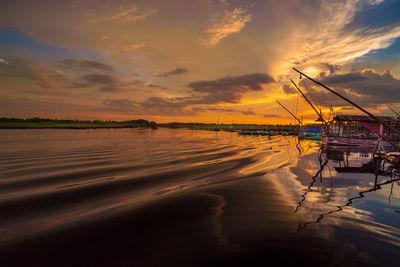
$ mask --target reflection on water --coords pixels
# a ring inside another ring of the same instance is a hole
[[[319,150],[318,153],[318,158],[320,165],[320,167],[316,173],[312,178],[312,180],[307,189],[302,196],[300,201],[299,201],[297,206],[294,212],[295,213],[298,211],[302,204],[306,199],[306,197],[308,193],[314,191],[310,188],[312,188],[314,184],[317,180],[317,177],[320,177],[320,181],[322,182],[322,174],[326,165],[328,164],[328,159],[325,154],[324,151],[325,150]]]
[[[312,191],[311,187],[313,186],[316,181],[316,177],[320,176],[320,182],[322,183],[323,176],[322,175],[324,168],[331,159],[335,164],[334,168],[337,173],[356,173],[359,175],[363,173],[370,173],[374,174],[374,181],[372,186],[369,182],[370,188],[362,188],[356,187],[361,190],[357,192],[359,196],[350,197],[345,204],[339,205],[334,209],[326,212],[321,213],[315,221],[312,221],[300,223],[296,232],[296,234],[311,224],[318,223],[326,216],[343,210],[344,207],[347,207],[353,204],[356,199],[366,198],[365,194],[381,190],[383,186],[390,184],[390,193],[388,199],[388,204],[391,205],[391,198],[393,195],[393,189],[396,182],[400,181],[400,177],[399,170],[394,167],[380,158],[371,156],[373,155],[364,150],[357,150],[357,148],[352,148],[352,152],[349,151],[349,148],[343,147],[327,146],[329,147],[322,147],[318,153],[319,157],[320,167],[309,186],[307,187],[307,191],[303,194],[302,199],[296,208],[295,212],[297,212],[306,198],[307,193]],[[349,157],[352,157],[357,151],[356,159],[368,159],[359,166],[354,167],[350,166]],[[380,182],[377,181],[380,176],[386,177]],[[333,192],[333,184],[331,183],[330,191]],[[398,209],[392,211],[399,213]],[[332,180],[332,175],[330,172],[330,177]],[[364,179],[368,179],[365,176]]]
[[[343,265],[386,265],[398,262],[400,241],[400,184],[398,171],[387,164],[373,158],[369,151],[338,147],[321,147],[318,142],[280,136],[240,136],[235,133],[164,129],[155,131],[144,129],[100,129],[92,130],[0,130],[2,145],[0,154],[0,263],[7,265],[25,265],[29,263],[52,265],[138,265],[142,266],[167,265],[251,265],[263,260],[278,262],[282,265],[306,264]]]

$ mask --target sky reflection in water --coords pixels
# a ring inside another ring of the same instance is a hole
[[[234,264],[249,263],[267,255],[286,264],[299,263],[341,264],[350,261],[355,263],[390,264],[399,259],[398,252],[400,244],[400,184],[397,170],[389,170],[386,166],[375,181],[371,155],[365,152],[345,151],[341,148],[322,148],[318,142],[304,140],[300,142],[294,137],[239,136],[235,133],[165,129],[155,130],[119,129],[98,130],[5,130],[0,132],[3,143],[0,155],[0,207],[3,212],[0,217],[0,246],[5,263],[28,260],[44,263],[60,263],[58,257],[48,257],[49,253],[56,255],[70,254],[79,259],[81,265],[97,263],[103,265],[114,262],[156,265],[155,257],[165,265],[182,264]],[[75,249],[77,242],[90,248],[84,253]],[[294,256],[290,259],[281,251],[288,251]],[[76,263],[70,259],[62,262],[66,265]],[[97,255],[102,252],[106,253],[100,259]],[[100,233],[103,242],[96,240]]]

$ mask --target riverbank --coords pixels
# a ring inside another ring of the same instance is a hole
[[[286,132],[297,131],[298,133],[298,126],[290,125],[278,125],[256,124],[217,124],[195,123],[180,123],[175,122],[171,123],[158,124],[159,127],[164,127],[176,129],[183,128],[188,129],[199,130],[222,131],[234,132],[237,131],[288,131]]]
[[[146,120],[138,119],[140,120],[124,121],[120,122],[114,121],[102,121],[96,120],[92,121],[70,120],[58,120],[39,118],[22,119],[10,118],[0,118],[0,129],[44,129],[48,128],[51,129],[86,129],[109,128],[137,128],[141,127],[152,128],[157,128],[157,124],[152,121],[150,122]]]
[[[299,131],[299,125],[278,125],[256,124],[218,124],[196,123],[180,123],[176,122],[168,123],[158,123],[141,119],[126,121],[115,121],[85,120],[87,121],[79,120],[71,120],[53,119],[39,118],[35,117],[35,118],[22,119],[18,118],[0,118],[0,129],[80,129],[125,128],[149,128],[156,129],[157,127],[161,127],[177,129],[205,130],[212,131],[225,131],[229,132],[248,131],[267,131],[293,133],[297,134]]]

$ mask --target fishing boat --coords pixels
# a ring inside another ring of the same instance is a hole
[[[260,131],[253,131],[249,130],[247,131],[241,131],[237,133],[240,135],[249,135],[266,136],[273,136],[277,134],[271,131],[269,133],[268,131],[264,131],[258,130]]]
[[[298,138],[301,139],[317,140],[321,140],[321,139],[324,134],[324,133],[323,129],[308,129],[300,132]]]
[[[325,140],[327,144],[354,146],[374,146],[374,154],[376,151],[386,153],[384,147],[391,147],[392,149],[399,150],[400,146],[400,122],[399,117],[395,118],[388,116],[377,116],[369,112],[349,99],[316,80],[308,76],[295,68],[292,69],[300,74],[300,78],[304,77],[344,100],[365,114],[367,116],[353,115],[338,115],[330,122],[325,121],[322,115],[322,111],[318,112],[313,105],[301,91],[299,87],[291,80],[296,88],[305,98],[313,108],[315,112],[319,115],[320,119],[324,122],[326,135]],[[362,129],[369,130],[369,132],[364,130]]]
[[[379,121],[373,119],[369,116],[359,115],[336,115],[329,123],[330,126],[328,131],[324,140],[327,144],[332,145],[357,146],[375,146],[378,141],[378,136],[382,136],[381,144],[385,147],[391,147],[395,143],[399,143],[399,136],[391,129],[399,129],[400,123],[400,119],[389,116],[375,116]]]
[[[388,152],[390,153],[386,153],[384,157],[391,165],[398,169],[400,169],[400,152]]]
[[[388,150],[385,147],[397,150],[400,148],[400,114],[391,109],[397,115],[396,117],[386,116],[378,116],[374,115],[352,101],[323,84],[306,75],[295,68],[292,69],[300,74],[300,80],[303,76],[344,100],[362,112],[367,115],[336,115],[332,120],[324,118],[320,108],[319,112],[310,99],[306,96],[295,82],[291,78],[290,80],[299,93],[301,94],[318,116],[318,121],[322,122],[323,131],[318,135],[325,144],[337,146],[357,146],[374,147],[374,153],[377,151],[384,152]],[[300,126],[303,126],[302,122],[291,112],[277,100],[276,102],[298,121]],[[313,134],[317,137],[316,133],[309,133],[305,132],[304,134],[299,134],[299,139],[309,139],[310,135]]]
[[[303,127],[305,127],[301,120],[297,117],[288,109],[282,104],[277,100],[275,101],[294,118],[299,122],[298,129],[299,129],[298,136],[299,139],[318,140],[321,140],[321,137],[324,133],[323,129],[318,129],[320,128],[314,129],[299,130]],[[288,135],[287,131],[285,134],[283,131],[282,135]]]
[[[305,139],[320,140],[320,134],[321,132],[316,133],[309,130],[306,130],[300,131],[301,127],[305,126],[304,125],[300,119],[296,116],[287,108],[277,100],[275,100],[279,105],[295,119],[299,122],[298,127],[299,131],[298,138],[301,139]],[[288,135],[287,131],[285,134],[283,132],[282,135]],[[319,132],[319,129],[318,130]]]

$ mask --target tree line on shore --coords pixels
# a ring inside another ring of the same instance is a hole
[[[32,118],[0,118],[0,128],[71,128],[75,129],[88,128],[133,128],[144,127],[155,128],[157,127],[157,123],[153,121],[148,121],[143,119],[123,121],[115,121],[109,120],[105,121],[101,120],[81,120],[59,119],[52,119],[46,118],[34,117]]]
[[[105,120],[82,120],[60,119],[53,119],[36,117],[30,118],[4,118],[0,118],[0,128],[5,129],[19,129],[52,128],[88,129],[93,128],[136,128],[143,127],[156,129],[157,127],[178,128],[183,128],[201,130],[218,130],[227,131],[250,130],[286,131],[294,130],[298,129],[299,125],[269,124],[232,124],[200,123],[181,123],[177,122],[165,123],[157,123],[153,121],[149,121],[142,119],[121,121]]]

